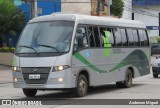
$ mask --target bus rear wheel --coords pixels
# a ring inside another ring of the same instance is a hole
[[[36,89],[23,89],[23,94],[24,92],[25,96],[30,97],[34,97],[36,95],[37,91]]]
[[[125,76],[125,80],[120,82],[116,82],[116,86],[119,88],[130,88],[132,85],[132,78],[133,78],[131,70],[128,69]]]
[[[82,97],[86,95],[87,94],[88,86],[88,82],[86,76],[82,74],[80,74],[77,81],[77,86],[74,91],[76,96],[78,97]]]

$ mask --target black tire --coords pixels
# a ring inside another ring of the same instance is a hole
[[[120,82],[116,82],[116,86],[119,88],[124,88],[124,85],[122,81]]]
[[[26,97],[34,97],[36,95],[37,91],[36,89],[23,89],[23,92]]]
[[[126,75],[124,83],[124,87],[126,88],[130,88],[132,85],[132,78],[133,78],[131,70],[128,69]]]
[[[155,78],[158,78],[158,74],[153,74],[154,79]]]
[[[86,95],[88,90],[88,83],[87,79],[85,75],[80,74],[77,81],[77,86],[74,91],[76,96],[78,97],[82,97]]]
[[[125,76],[125,80],[120,82],[116,82],[116,86],[119,88],[130,88],[132,85],[132,78],[133,78],[131,70],[128,69]]]

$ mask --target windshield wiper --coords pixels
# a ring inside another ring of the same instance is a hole
[[[19,50],[23,47],[31,49],[33,49],[36,53],[38,56],[39,54],[36,49],[30,46],[23,45],[19,45],[20,48],[16,51],[19,52]]]
[[[39,44],[36,46],[41,46],[50,48],[54,49],[60,54],[61,54],[57,48],[52,46]]]

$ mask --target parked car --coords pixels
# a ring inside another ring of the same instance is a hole
[[[155,44],[151,46],[151,55],[156,54],[160,54],[160,44]]]
[[[156,59],[153,64],[152,66],[153,76],[154,78],[158,78],[158,76],[160,73],[160,56],[159,56],[157,57],[156,58]]]

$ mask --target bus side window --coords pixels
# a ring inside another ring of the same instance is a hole
[[[119,28],[114,28],[114,30],[113,28],[114,32],[116,44],[117,47],[122,47],[122,39],[121,34]]]
[[[129,46],[134,46],[135,44],[134,40],[133,33],[132,29],[127,29],[127,33],[129,44]]]
[[[87,28],[88,32],[89,41],[90,45],[90,47],[95,47],[95,41],[94,37],[93,28],[91,26]]]
[[[126,35],[126,30],[124,29],[120,29],[121,34],[122,38],[122,45],[124,46],[128,46],[127,36]]]
[[[140,40],[141,46],[145,46],[145,42],[143,34],[143,31],[142,30],[138,30]]]
[[[143,32],[143,33],[145,46],[149,46],[149,42],[148,38],[147,33],[144,29]]]
[[[112,45],[113,48],[115,46],[115,42],[113,34],[113,29],[109,28],[107,28],[107,31],[111,32],[110,33],[109,43]]]
[[[101,27],[100,28],[100,34],[102,42],[102,47],[110,47],[115,46],[114,43],[113,33],[111,28]]]
[[[135,46],[140,46],[140,44],[138,34],[137,30],[133,30],[134,39],[135,43]]]
[[[99,34],[98,27],[93,27],[94,35],[96,47],[100,47],[100,38]]]
[[[86,28],[84,27],[78,27],[76,31],[75,39],[74,46],[74,51],[79,50],[77,49],[81,49],[87,47],[88,47],[88,42],[87,37]]]

